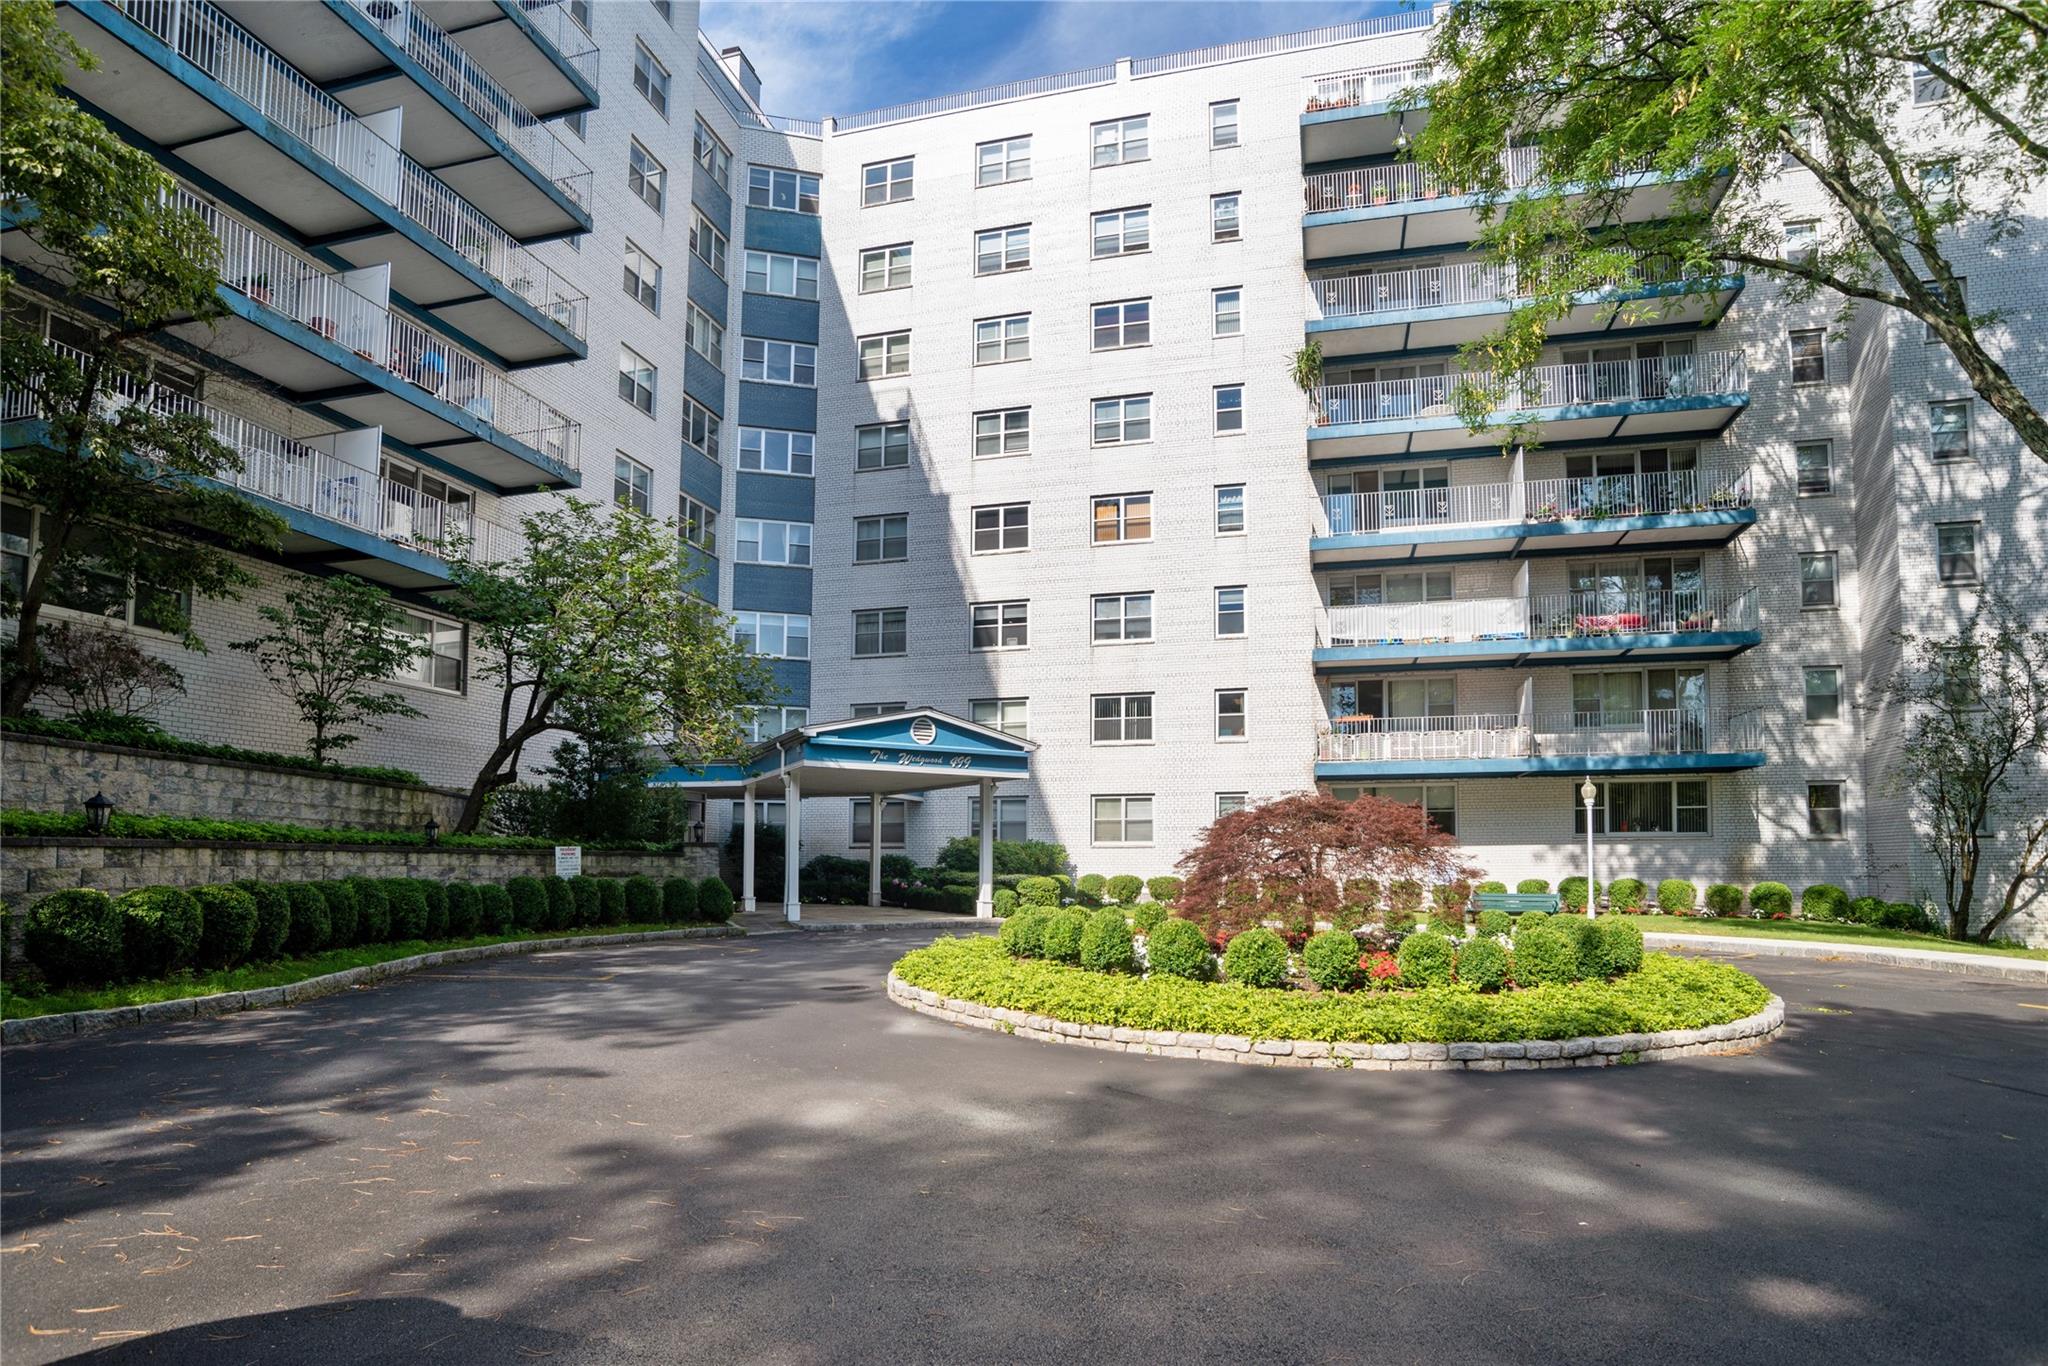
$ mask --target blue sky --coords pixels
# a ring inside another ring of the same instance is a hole
[[[719,46],[742,45],[763,78],[765,107],[774,113],[806,118],[849,113],[941,94],[1092,65],[1124,56],[1147,56],[1264,35],[1325,26],[1408,8],[1398,0],[1330,0],[1326,3],[1238,0],[932,0],[703,0],[699,26]]]

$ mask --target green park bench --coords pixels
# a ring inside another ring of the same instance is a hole
[[[1495,893],[1482,892],[1475,896],[1475,911],[1498,910],[1513,915],[1531,911],[1537,911],[1555,914],[1560,908],[1560,897],[1554,894]]]

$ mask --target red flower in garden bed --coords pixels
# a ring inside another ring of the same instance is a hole
[[[1400,970],[1397,958],[1384,950],[1361,955],[1359,967],[1375,983],[1389,981],[1399,976]]]

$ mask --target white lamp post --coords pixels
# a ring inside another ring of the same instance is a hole
[[[1596,917],[1597,884],[1595,876],[1593,807],[1598,795],[1598,790],[1588,774],[1579,791],[1586,813],[1587,857],[1587,900],[1586,913],[1589,918]]]

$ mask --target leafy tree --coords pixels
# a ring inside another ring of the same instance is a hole
[[[62,695],[74,717],[130,719],[145,716],[173,694],[185,692],[182,674],[173,666],[144,652],[130,637],[117,631],[64,622],[42,627],[43,688]]]
[[[383,588],[348,574],[321,578],[302,577],[288,590],[285,607],[262,604],[257,612],[270,628],[261,636],[232,643],[231,648],[252,656],[275,691],[293,705],[312,731],[307,750],[315,762],[326,763],[333,752],[354,744],[361,736],[346,728],[366,724],[377,730],[380,718],[423,716],[401,694],[376,687],[418,659],[424,648],[402,630],[402,618]]]
[[[2023,845],[2001,906],[1977,929],[1976,938],[1988,942],[2004,924],[2042,895],[2042,879],[2048,875],[2048,819],[2039,811],[2039,795],[2048,782],[2048,630],[2025,619],[2009,602],[1989,599],[1973,620],[1950,636],[1897,635],[1905,663],[1879,687],[1882,697],[1905,713],[1901,759],[1891,782],[1915,803],[1917,817],[1928,825],[1932,850],[1941,868],[1948,936],[1967,939],[1984,866],[1984,841],[2013,823]]]
[[[496,565],[451,564],[452,608],[470,622],[481,663],[474,672],[498,684],[500,700],[496,742],[482,764],[455,829],[474,831],[493,792],[515,782],[526,744],[551,731],[588,735],[604,730],[655,738],[678,764],[694,764],[744,748],[741,710],[773,701],[775,689],[764,665],[741,650],[725,617],[690,591],[700,571],[688,564],[677,523],[563,497],[549,512],[524,517],[525,548],[517,559]]]
[[[57,26],[48,0],[0,4],[0,202],[33,246],[40,291],[66,296],[92,317],[57,346],[23,318],[29,301],[12,272],[0,276],[9,322],[0,336],[0,367],[7,390],[34,394],[48,431],[40,444],[9,449],[0,465],[0,488],[40,509],[39,551],[23,585],[6,584],[4,608],[19,621],[8,655],[0,711],[20,715],[43,680],[41,612],[51,598],[135,596],[138,616],[203,650],[184,609],[187,596],[231,597],[254,579],[230,551],[272,547],[284,532],[282,520],[212,480],[231,479],[242,461],[200,414],[153,402],[153,358],[137,344],[178,323],[211,320],[224,310],[215,292],[218,245],[201,218],[170,201],[171,180],[147,155],[125,144],[60,92],[68,66],[91,68],[95,59]]]
[[[1465,0],[1447,8],[1429,57],[1441,81],[1404,98],[1431,111],[1413,152],[1429,173],[1480,196],[1491,208],[1483,243],[1514,269],[1524,301],[1500,332],[1468,348],[1466,361],[1493,369],[1495,383],[1459,385],[1455,403],[1475,428],[1535,362],[1547,323],[1567,313],[1573,295],[1640,272],[1638,252],[1701,277],[1731,266],[1783,282],[1794,299],[1825,292],[1906,312],[1952,352],[1977,392],[2041,459],[2048,460],[2048,419],[2023,393],[1983,337],[2000,315],[1971,308],[1951,251],[1959,238],[1991,247],[2020,233],[2024,206],[2048,175],[2040,111],[2048,106],[2048,13],[2035,1],[1935,0],[1915,5],[1842,0]],[[1830,209],[1810,254],[1785,239],[1772,182],[1787,165],[1808,170]],[[1644,167],[1672,181],[1671,215],[1646,223],[1620,223],[1617,211],[1630,190],[1618,178]],[[1533,165],[1512,173],[1503,148],[1533,139]],[[1940,101],[1911,105],[1909,81]],[[1543,193],[1541,185],[1572,185],[1584,193]]]

